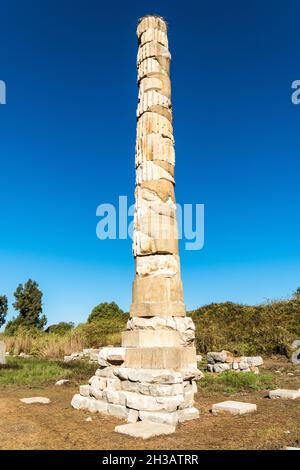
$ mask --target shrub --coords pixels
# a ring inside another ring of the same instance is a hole
[[[226,349],[238,355],[245,355],[262,354],[266,355],[277,354],[289,356],[291,342],[295,339],[300,337],[300,296],[294,296],[290,300],[271,302],[256,306],[247,306],[229,302],[218,304],[211,304],[200,308],[190,313],[196,325],[196,346],[199,351],[204,352]]]
[[[50,325],[45,331],[48,333],[53,333],[59,335],[63,335],[74,328],[74,323],[72,322],[59,322],[61,323]]]
[[[87,320],[88,324],[97,321],[101,321],[106,319],[110,319],[118,317],[124,315],[124,313],[115,302],[110,302],[112,303],[103,302],[105,303],[101,303],[95,307],[94,307]]]

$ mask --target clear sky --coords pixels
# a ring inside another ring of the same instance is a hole
[[[127,195],[133,203],[136,88],[136,61],[137,43],[135,31],[137,19],[147,13],[157,13],[167,18],[172,59],[172,85],[176,150],[176,195],[179,203],[205,203],[205,247],[200,251],[186,251],[181,243],[182,272],[187,308],[191,309],[210,302],[229,300],[247,303],[258,303],[268,298],[288,297],[300,284],[299,151],[300,106],[291,104],[291,83],[300,78],[299,57],[299,1],[251,0],[184,1],[126,1],[102,2],[94,0],[9,0],[0,2],[0,78],[7,84],[7,105],[0,105],[0,294],[7,294],[11,303],[14,289],[30,277],[37,281],[44,293],[44,310],[50,324],[61,320],[79,322],[85,320],[92,307],[99,302],[115,300],[125,311],[130,307],[133,264],[130,240],[100,241],[96,236],[96,207],[103,202],[116,203],[119,195]]]

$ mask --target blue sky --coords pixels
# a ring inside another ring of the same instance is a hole
[[[1,169],[0,192],[0,294],[7,294],[11,303],[16,286],[30,277],[36,279],[44,293],[44,310],[50,324],[61,320],[83,322],[94,305],[102,301],[116,300],[125,311],[129,308],[133,275],[131,240],[101,241],[96,238],[96,207],[103,202],[117,203],[119,195],[127,195],[133,203],[134,180],[135,109],[137,97],[135,64],[137,48],[135,31],[137,19],[147,13],[157,13],[167,18],[172,59],[172,85],[176,147],[176,195],[179,203],[205,203],[205,247],[200,251],[186,251],[181,243],[182,272],[187,309],[215,301],[231,300],[246,303],[258,303],[266,299],[287,297],[300,285],[299,152],[300,107],[291,103],[291,83],[300,78],[298,45],[300,3],[295,1],[189,1],[185,2],[159,1],[100,2],[93,0],[67,0],[21,1],[1,2],[0,58],[0,78],[7,84],[7,105],[0,105],[0,149]]]

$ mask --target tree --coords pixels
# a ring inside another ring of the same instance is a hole
[[[19,311],[19,315],[7,324],[7,329],[10,330],[17,329],[21,327],[28,329],[34,328],[39,329],[43,329],[47,321],[46,316],[42,315],[42,297],[43,295],[37,283],[30,279],[23,285],[19,283],[19,285],[14,293],[15,301],[13,304],[14,308]]]
[[[298,288],[297,288],[293,295],[293,298],[296,300],[300,300],[300,287]]]
[[[5,323],[5,319],[7,314],[8,308],[8,303],[7,298],[4,294],[3,296],[0,296],[0,329],[1,327]]]
[[[111,319],[125,315],[124,314],[124,313],[115,302],[111,302],[111,303],[104,302],[99,304],[95,307],[94,308],[88,318],[87,322],[90,323],[97,321],[100,321],[106,319]]]
[[[74,328],[74,323],[72,322],[59,322],[58,324],[54,324],[49,326],[46,330],[47,333],[53,333],[58,335],[62,335],[62,336]]]

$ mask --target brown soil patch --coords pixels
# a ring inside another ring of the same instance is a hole
[[[199,449],[281,449],[288,445],[300,446],[300,400],[271,400],[266,398],[267,392],[262,391],[233,394],[229,397],[223,394],[200,391],[197,396],[196,406],[201,410],[200,419],[179,425],[174,435],[144,441],[122,436],[114,433],[114,427],[124,421],[98,414],[94,415],[87,412],[73,410],[70,405],[71,398],[78,388],[73,386],[58,387],[52,386],[36,389],[8,387],[0,389],[0,449],[102,449],[109,450],[118,449],[122,450],[135,449],[174,449],[178,450]],[[256,413],[239,417],[225,416],[213,416],[209,411],[212,404],[229,398],[235,400],[246,401],[257,404],[258,409]],[[278,371],[278,385],[283,388],[300,388],[300,369],[287,363],[269,362],[264,369]],[[20,402],[19,398],[31,396],[45,396],[51,399],[50,405],[27,405]],[[88,416],[92,416],[92,422],[84,421]]]

